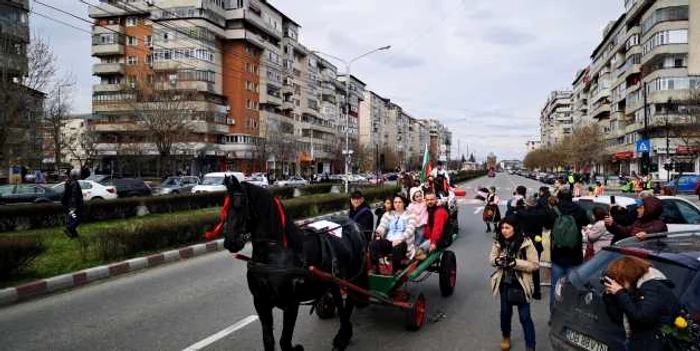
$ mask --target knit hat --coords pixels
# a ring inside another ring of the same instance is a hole
[[[416,193],[420,192],[421,195],[423,195],[423,192],[420,187],[414,187],[409,190],[409,199],[412,203],[414,201],[414,197]]]

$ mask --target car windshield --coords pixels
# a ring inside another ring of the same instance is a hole
[[[224,177],[205,177],[202,182],[201,184],[204,185],[223,185],[224,183]]]
[[[7,195],[12,193],[14,186],[15,185],[8,185],[4,186],[0,186],[0,196],[3,195]]]
[[[180,180],[177,178],[168,178],[162,182],[161,185],[162,186],[175,186],[180,184]]]

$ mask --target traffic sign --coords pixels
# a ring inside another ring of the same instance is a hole
[[[651,150],[651,141],[648,139],[644,139],[642,140],[638,140],[635,145],[636,152],[639,153],[649,153]]]

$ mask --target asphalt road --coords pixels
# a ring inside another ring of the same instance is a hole
[[[0,350],[30,350],[193,350],[205,344],[202,350],[258,350],[262,348],[260,328],[245,281],[245,264],[223,252],[200,257],[90,285],[71,291],[0,309]],[[427,299],[429,321],[418,333],[403,330],[403,312],[386,307],[372,306],[355,312],[352,350],[498,350],[500,338],[498,301],[491,295],[488,280],[493,270],[486,261],[492,240],[491,234],[485,234],[480,215],[475,213],[480,205],[463,200],[460,209],[461,238],[452,246],[458,261],[458,276],[455,294],[447,299],[440,296],[437,275],[432,276],[423,282],[410,284],[410,290],[424,293]],[[298,319],[294,342],[303,344],[307,350],[328,350],[338,327],[337,319],[320,320],[303,306]],[[520,177],[499,173],[496,178],[481,178],[467,183],[468,197],[474,197],[473,189],[482,186],[496,186],[502,197],[509,198],[516,185],[522,184],[529,188],[529,192],[536,191],[540,183]],[[549,350],[547,293],[543,299],[532,304],[539,350]],[[514,350],[525,349],[516,312],[513,322]],[[281,328],[281,314],[276,312],[276,334],[278,338]],[[217,339],[211,335],[228,328],[225,336]]]

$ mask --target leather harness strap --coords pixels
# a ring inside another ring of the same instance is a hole
[[[277,208],[279,213],[282,225],[282,245],[285,249],[287,247],[286,228],[286,216],[283,209],[282,205],[280,201],[277,197],[274,197],[275,203],[277,204]]]

